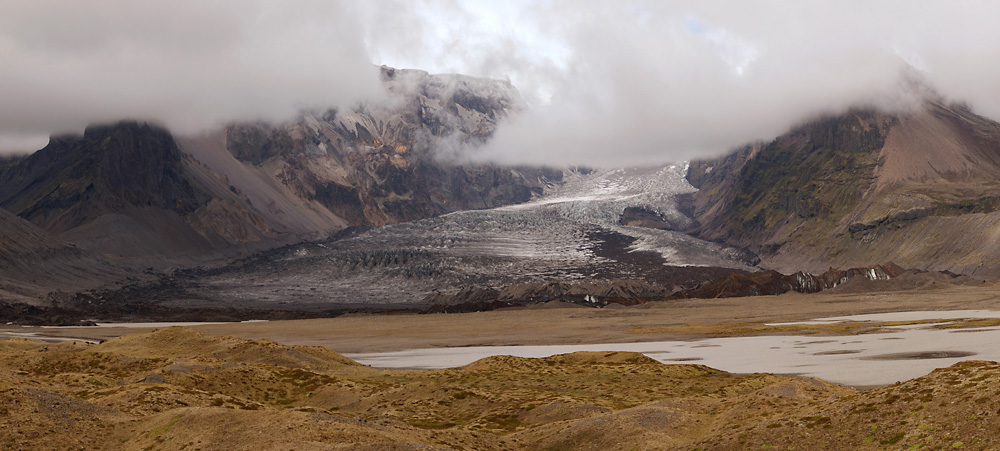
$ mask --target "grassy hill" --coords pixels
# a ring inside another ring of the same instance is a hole
[[[0,341],[0,445],[7,449],[701,449],[852,449],[972,447],[991,450],[1000,445],[1000,438],[990,432],[1000,426],[999,401],[993,396],[1000,378],[1000,365],[990,362],[964,362],[902,384],[861,392],[817,380],[765,374],[734,375],[699,365],[665,365],[639,354],[618,352],[569,354],[540,359],[493,356],[459,368],[436,370],[383,370],[362,366],[324,348],[279,345],[275,342],[208,336],[183,328],[167,328],[148,334],[115,338],[97,346],[76,341],[49,345],[20,339]]]

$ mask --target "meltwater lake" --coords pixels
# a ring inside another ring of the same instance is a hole
[[[815,377],[854,388],[866,388],[885,385],[922,376],[937,368],[945,367],[964,360],[1000,360],[1000,327],[962,328],[941,329],[933,327],[935,322],[918,324],[886,326],[883,332],[840,336],[792,335],[713,338],[696,340],[575,345],[531,346],[495,346],[417,349],[393,352],[346,354],[349,358],[374,367],[432,369],[462,366],[488,356],[505,355],[536,358],[579,351],[626,351],[639,352],[666,364],[689,363],[700,364],[734,373],[751,373],[758,372]],[[1000,311],[975,310],[902,312],[822,318],[801,323],[822,324],[845,321],[893,322],[1000,318]]]

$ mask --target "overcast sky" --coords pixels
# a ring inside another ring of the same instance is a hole
[[[949,99],[965,101],[981,114],[1000,119],[1000,3],[983,1],[751,1],[581,0],[525,2],[485,0],[231,1],[0,0],[0,150],[26,150],[40,148],[49,133],[81,130],[87,123],[132,118],[156,120],[183,134],[238,119],[282,120],[300,108],[346,105],[379,95],[376,64],[511,79],[533,109],[500,129],[484,155],[505,163],[565,163],[601,165],[665,162],[719,153],[748,140],[770,138],[816,114],[835,113],[857,104],[900,105],[900,71],[910,66]]]

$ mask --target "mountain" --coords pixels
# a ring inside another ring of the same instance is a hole
[[[171,134],[159,127],[127,121],[111,125],[88,127],[82,136],[65,136],[53,138],[47,146],[0,172],[0,206],[65,240],[96,252],[129,257],[138,257],[205,252],[259,239],[272,233],[264,220],[233,200],[234,196],[220,196],[223,190],[211,191],[192,177],[190,167],[197,164],[179,150]]]
[[[993,257],[1000,252],[1000,240],[996,240],[1000,214],[996,212],[1000,195],[1000,125],[960,105],[948,104],[933,95],[924,97],[919,106],[906,112],[888,113],[870,109],[855,109],[838,116],[821,118],[798,127],[772,141],[750,144],[716,160],[692,162],[687,179],[700,190],[693,195],[693,207],[699,226],[692,231],[697,236],[746,248],[762,256],[762,266],[785,272],[820,271],[830,267],[857,267],[892,261],[904,267],[932,270],[945,270],[983,277],[1000,276],[1000,262]]]
[[[564,171],[550,168],[508,167],[471,163],[467,156],[490,137],[501,120],[525,108],[517,92],[509,82],[456,75],[433,75],[426,72],[381,68],[385,96],[351,108],[305,111],[285,124],[250,122],[234,123],[196,135],[176,135],[156,124],[128,121],[87,127],[82,135],[54,136],[46,147],[26,157],[0,159],[0,208],[6,211],[8,249],[0,249],[0,259],[16,262],[29,250],[56,248],[69,257],[52,260],[60,262],[93,259],[131,274],[218,265],[262,251],[305,240],[318,240],[352,226],[380,226],[419,220],[458,211],[484,209],[526,202],[561,183]],[[85,290],[125,281],[122,271],[81,271],[78,276],[93,279],[79,288]],[[42,278],[26,292],[36,301],[47,296],[45,288],[74,290],[79,286]],[[35,278],[10,266],[0,269],[0,277],[12,280]]]
[[[238,123],[194,136],[176,136],[158,126],[130,121],[87,128],[83,135],[54,137],[45,148],[19,160],[4,160],[0,166],[0,206],[64,240],[95,252],[151,262],[181,256],[191,257],[181,265],[195,264],[211,256],[236,256],[301,239],[322,237],[349,226],[390,224],[420,219],[460,210],[486,208],[527,201],[561,179],[562,171],[542,168],[503,168],[489,165],[459,164],[455,158],[489,137],[499,121],[522,108],[520,99],[510,82],[382,68],[387,98],[341,111],[303,112],[297,119],[283,124]]]
[[[1000,213],[994,211],[1000,197],[1000,125],[928,94],[919,107],[895,114],[864,108],[806,123],[768,143],[754,143],[718,160],[638,168],[597,169],[494,166],[468,159],[504,119],[523,111],[523,103],[510,82],[382,67],[385,96],[347,109],[305,111],[285,123],[236,122],[201,134],[177,136],[155,125],[129,121],[87,128],[83,135],[56,137],[43,149],[27,157],[0,160],[0,207],[26,221],[9,219],[30,249],[54,248],[136,273],[171,272],[151,284],[132,284],[118,291],[75,295],[73,303],[107,305],[139,299],[181,309],[233,308],[320,312],[358,308],[426,308],[438,304],[469,304],[557,299],[599,305],[680,296],[723,296],[823,289],[843,283],[841,272],[820,273],[832,267],[870,269],[887,260],[911,268],[989,276],[1000,275],[1000,264],[990,259],[1000,248],[993,236]],[[93,276],[86,290],[130,277],[111,270]]]

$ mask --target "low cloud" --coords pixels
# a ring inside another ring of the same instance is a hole
[[[768,139],[811,117],[865,104],[899,106],[901,74],[915,71],[949,100],[964,101],[980,114],[1000,119],[1000,50],[1000,4],[982,2],[890,1],[728,2],[704,0],[593,0],[507,1],[477,0],[209,1],[40,1],[3,3],[0,29],[0,151],[52,133],[81,130],[88,123],[132,118],[158,121],[181,133],[209,128],[229,120],[290,118],[300,108],[342,106],[382,96],[376,64],[512,80],[531,109],[501,126],[487,146],[477,151],[477,158],[511,164],[563,164],[612,165],[656,163],[714,155],[751,140]]]
[[[357,24],[339,2],[323,1],[270,2],[261,0],[79,1],[38,0],[27,2],[4,1],[0,10],[0,125],[0,151],[18,151],[52,133],[79,132],[89,123],[115,121],[127,118],[156,121],[180,133],[203,130],[231,120],[283,120],[303,108],[345,105],[379,95],[378,70],[372,64]]]
[[[565,69],[546,78],[556,80],[551,103],[500,128],[483,157],[509,163],[585,163],[603,165],[639,164],[695,158],[718,154],[747,141],[772,138],[798,123],[822,114],[837,113],[859,105],[903,106],[895,100],[905,98],[903,76],[915,71],[949,99],[966,101],[981,113],[1000,119],[1000,61],[989,56],[1000,54],[1000,29],[989,22],[1000,13],[1000,6],[926,2],[632,2],[621,5],[595,1],[562,15],[553,14],[560,4],[548,12],[572,53]]]
[[[967,102],[979,113],[1000,119],[1000,59],[1000,28],[991,23],[1000,15],[1000,5],[984,2],[874,1],[745,2],[641,0],[611,2],[599,0],[507,2],[492,8],[484,1],[420,2],[417,26],[407,28],[415,37],[404,43],[395,43],[387,35],[369,36],[367,42],[384,62],[427,63],[425,68],[501,78],[509,77],[535,109],[500,128],[480,158],[507,163],[528,163],[613,165],[656,163],[718,154],[747,141],[771,138],[812,117],[866,104],[899,106],[901,79],[906,71],[916,71],[948,99]],[[448,26],[428,26],[436,20]]]

